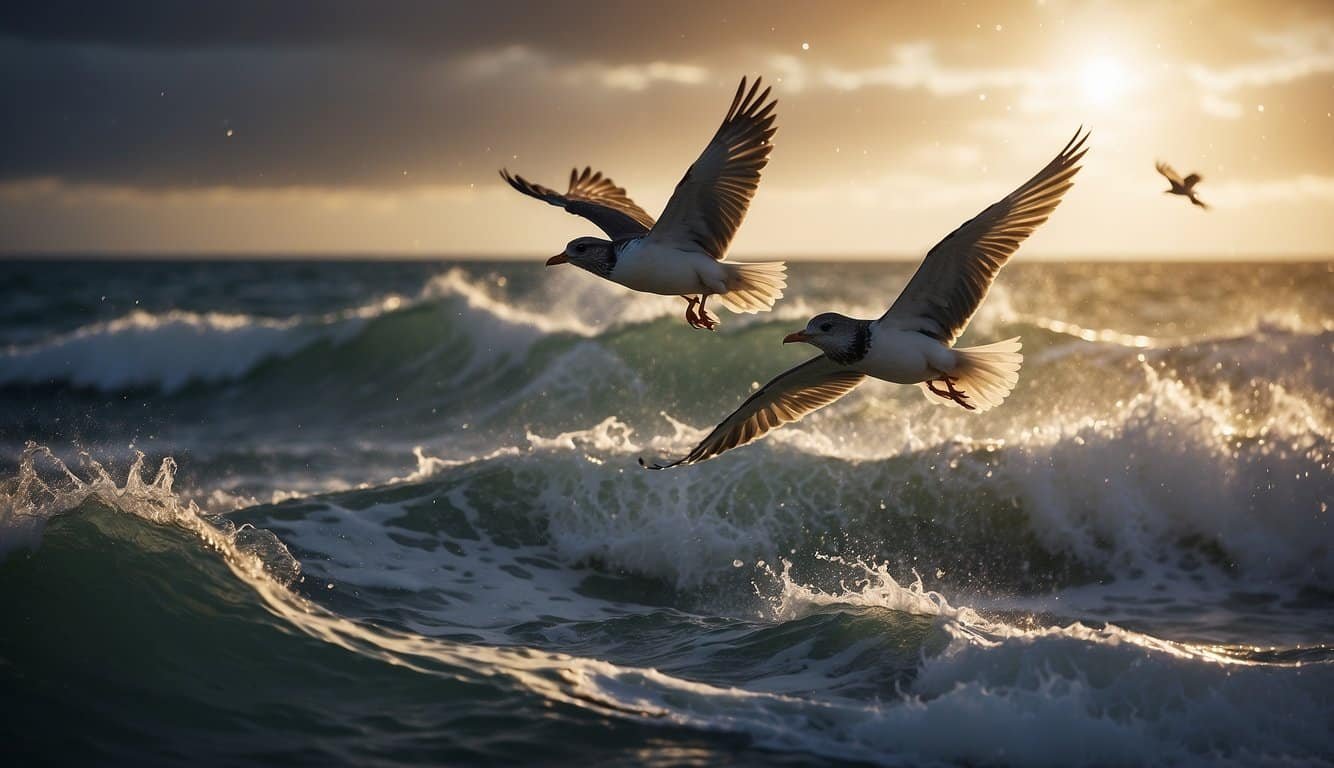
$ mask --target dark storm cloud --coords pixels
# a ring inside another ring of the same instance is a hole
[[[0,22],[0,97],[7,107],[0,120],[0,182],[39,178],[146,187],[400,186],[422,184],[495,184],[495,169],[505,164],[554,183],[571,163],[603,164],[620,179],[626,158],[637,158],[629,172],[676,177],[711,130],[740,74],[790,75],[779,88],[781,122],[777,173],[806,181],[874,175],[924,144],[973,142],[986,113],[973,90],[991,90],[994,107],[1018,102],[1023,85],[1005,86],[1003,72],[1033,66],[1024,45],[998,44],[992,28],[1003,22],[1009,36],[1045,34],[1062,17],[1033,3],[993,4],[700,2],[686,3],[472,3],[262,2],[33,3],[8,11]],[[891,45],[932,40],[939,65],[963,72],[993,73],[976,87],[933,93],[930,77],[900,73],[865,89],[818,83],[774,63],[777,55],[796,61],[806,40],[814,47],[800,67],[836,67],[844,80],[887,66]],[[1307,161],[1294,154],[1263,162],[1264,172],[1279,175],[1301,168],[1325,173],[1334,163],[1326,154]],[[1288,121],[1269,128],[1265,141],[1303,140],[1326,125]],[[1234,132],[1213,139],[1219,155],[1245,162],[1250,135]],[[1205,135],[1212,119],[1184,101],[1181,122]],[[1324,85],[1308,78],[1286,86],[1296,91]]]
[[[420,50],[433,53],[459,52],[506,43],[521,43],[579,55],[580,49],[592,49],[612,58],[686,54],[749,42],[767,44],[777,35],[783,41],[820,35],[873,39],[892,29],[917,26],[930,19],[972,12],[968,3],[957,3],[923,15],[915,3],[866,0],[831,5],[821,2],[774,3],[770,0],[689,0],[673,2],[622,2],[494,0],[487,2],[369,2],[365,0],[238,0],[227,2],[180,2],[161,0],[121,3],[56,2],[29,3],[9,11],[0,23],[0,33],[30,42],[107,45],[142,48],[271,47],[326,45]],[[858,18],[855,28],[846,19]]]
[[[701,103],[725,105],[726,91],[741,73],[761,69],[773,50],[798,50],[800,40],[840,27],[836,17],[815,4],[793,6],[780,19],[765,2],[652,5],[639,3],[486,4],[305,2],[242,2],[230,3],[33,4],[8,15],[0,26],[0,99],[16,108],[0,122],[0,180],[55,177],[68,181],[159,186],[401,185],[407,183],[492,183],[495,167],[531,156],[557,157],[559,166],[621,155],[653,135],[677,136],[672,116],[698,114]],[[625,86],[624,79],[656,62],[692,68],[687,82],[669,77],[650,88]],[[692,148],[710,131],[711,111],[689,135]],[[633,70],[619,81],[603,77],[618,66]],[[711,98],[685,85],[707,86],[720,92]],[[870,18],[886,13],[890,6],[870,4]],[[670,173],[695,150],[683,148]],[[860,47],[846,44],[849,62]]]

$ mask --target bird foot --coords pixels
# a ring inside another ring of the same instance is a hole
[[[968,395],[954,387],[955,378],[946,376],[936,380],[931,380],[926,382],[927,388],[934,394],[945,399],[951,400],[967,410],[975,410],[976,407],[966,402]],[[936,381],[943,381],[946,387],[945,391],[934,387]]]
[[[714,317],[703,307],[703,303],[699,299],[687,298],[688,305],[685,314],[685,318],[690,327],[698,329],[715,330],[719,324],[718,320]]]

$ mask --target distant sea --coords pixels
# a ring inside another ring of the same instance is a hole
[[[645,473],[635,458],[679,455],[764,381],[811,353],[778,342],[820,310],[876,318],[895,297],[914,267],[904,263],[797,263],[776,312],[723,318],[719,334],[686,328],[680,300],[636,295],[576,270],[524,263],[274,262],[0,262],[0,740],[19,765],[814,765],[842,762],[885,766],[1334,765],[1334,353],[1334,264],[1025,263],[1022,252],[1001,277],[962,343],[1022,336],[1026,358],[1017,390],[1001,408],[979,415],[933,407],[917,388],[871,383],[803,421],[697,467]]]

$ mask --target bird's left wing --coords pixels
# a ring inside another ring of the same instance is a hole
[[[1183,185],[1183,180],[1171,166],[1163,162],[1156,162],[1155,165],[1156,170],[1174,185]]]
[[[641,457],[640,465],[657,470],[704,461],[728,450],[748,443],[785,424],[799,420],[807,414],[832,403],[853,390],[866,376],[835,362],[826,356],[820,355],[779,375],[753,394],[683,458],[667,463],[646,464]]]
[[[678,184],[650,236],[652,240],[681,248],[698,248],[718,259],[722,259],[745,214],[756,189],[772,148],[770,140],[776,130],[774,126],[776,100],[767,101],[771,89],[758,92],[762,80],[758,77],[748,91],[743,77],[726,117],[712,139]]]
[[[923,332],[949,345],[961,334],[985,297],[996,274],[1029,235],[1046,220],[1069,188],[1086,151],[1084,144],[1088,136],[1081,129],[1049,164],[1023,185],[961,226],[932,248],[902,293],[879,321],[892,327]]]
[[[1193,173],[1182,179],[1182,184],[1185,188],[1190,189],[1194,187],[1198,182],[1202,181],[1202,176],[1198,173]]]
[[[591,221],[613,239],[643,235],[654,226],[654,219],[629,198],[626,191],[600,172],[594,172],[587,165],[581,172],[576,168],[571,171],[569,186],[565,193],[531,182],[504,169],[499,172],[507,183],[522,193],[563,208],[572,214],[581,216]]]

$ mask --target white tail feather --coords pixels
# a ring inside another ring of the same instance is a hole
[[[786,265],[782,262],[763,262],[753,263],[723,262],[728,291],[717,295],[717,299],[731,311],[739,313],[754,313],[771,309],[776,300],[782,297],[786,282]]]
[[[1010,339],[983,346],[957,349],[958,363],[951,375],[955,380],[953,387],[967,396],[966,402],[978,412],[986,411],[1001,404],[1017,384],[1023,357],[1019,352],[1022,347],[1018,336]],[[930,391],[927,382],[919,384],[928,400],[937,404],[962,407],[952,400],[938,396]]]

